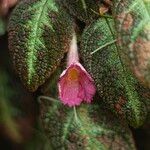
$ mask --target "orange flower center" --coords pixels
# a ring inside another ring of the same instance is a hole
[[[68,72],[68,79],[72,81],[77,81],[79,78],[79,71],[77,69],[73,68],[71,69],[69,69]]]

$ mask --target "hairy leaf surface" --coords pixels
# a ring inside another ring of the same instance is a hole
[[[45,82],[45,81],[56,68],[59,64],[64,55],[67,51],[72,37],[73,29],[72,21],[70,17],[62,8],[58,6],[54,0],[26,0],[20,2],[15,9],[12,14],[9,23],[9,47],[14,67],[24,84],[30,91],[34,91],[41,85]]]
[[[125,118],[132,127],[137,127],[143,124],[146,118],[147,110],[145,105],[146,101],[148,101],[150,97],[145,95],[149,93],[149,90],[143,88],[134,77],[130,71],[125,67],[120,58],[114,37],[113,21],[109,19],[100,18],[97,22],[92,24],[86,28],[83,34],[81,44],[81,56],[83,59],[86,68],[90,72],[94,79],[96,83],[98,91],[101,96],[103,101],[107,106],[109,108],[114,112],[123,118]]]
[[[117,33],[120,40],[119,44],[121,48],[120,52],[126,63],[132,70],[140,81],[150,88],[150,1],[148,0],[114,0],[114,5],[112,9],[114,13]]]
[[[41,122],[46,134],[49,138],[52,145],[52,149],[81,150],[92,150],[90,149],[99,150],[105,150],[112,149],[110,150],[122,149],[126,150],[135,149],[134,143],[130,132],[126,125],[122,122],[117,121],[115,117],[109,113],[106,112],[104,108],[100,107],[98,104],[86,105],[82,105],[76,108],[76,110],[63,105],[57,100],[48,101],[48,100],[41,99],[40,104],[40,111],[41,109],[40,118]]]

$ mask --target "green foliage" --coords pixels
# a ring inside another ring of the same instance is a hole
[[[40,112],[40,122],[44,130],[46,135],[49,139],[50,144],[52,149],[64,149],[68,150],[72,149],[83,150],[90,150],[92,149],[97,150],[101,149],[103,150],[110,149],[114,150],[122,148],[122,147],[127,150],[133,149],[134,150],[135,148],[131,133],[127,125],[124,121],[117,118],[106,109],[99,99],[98,95],[96,95],[94,103],[90,105],[84,104],[76,108],[76,109],[65,106],[60,102],[62,101],[57,100],[57,86],[56,82],[57,82],[59,76],[60,68],[54,72],[49,81],[49,86],[44,87],[42,91],[47,95],[55,97],[55,99],[50,97],[44,96],[39,96]],[[101,102],[101,105],[97,104]]]
[[[11,15],[9,22],[9,28],[8,26],[9,36],[9,47],[11,55],[15,69],[22,81],[25,86],[31,91],[35,91],[39,86],[43,84],[50,75],[57,67],[60,63],[61,59],[64,57],[64,53],[67,52],[72,36],[73,30],[73,26],[72,21],[69,15],[59,6],[58,6],[54,0],[32,0],[28,1],[21,1],[17,6]]]
[[[6,130],[8,135],[16,142],[20,142],[22,139],[22,137],[19,132],[18,125],[16,123],[14,117],[13,119],[12,111],[13,113],[12,107],[10,101],[9,102],[11,95],[12,97],[12,93],[13,93],[8,85],[8,78],[7,74],[2,71],[0,71],[0,84],[1,82],[0,87],[0,125],[5,128],[3,129]]]
[[[6,29],[4,20],[0,17],[0,36],[4,34],[5,34]]]
[[[32,137],[33,138],[30,138],[28,142],[24,145],[23,149],[26,150],[52,150],[51,147],[49,140],[43,131],[43,129],[42,131],[39,127],[35,129],[35,126],[33,130],[34,130]]]
[[[99,17],[94,11],[98,12],[99,10],[99,5],[101,4],[100,1],[92,0],[62,0],[64,1],[60,0],[60,3],[63,4],[64,7],[68,9],[69,13],[73,15],[82,21],[85,21],[83,22],[89,23],[93,21],[94,20]]]
[[[145,105],[145,101],[149,101],[150,96],[144,96],[144,94],[148,94],[149,90],[145,89],[139,85],[138,81],[134,77],[127,68],[123,64],[118,52],[118,49],[115,42],[114,36],[113,22],[111,19],[107,19],[101,18],[96,22],[87,27],[84,32],[82,37],[81,44],[81,56],[84,62],[85,66],[89,72],[93,77],[97,86],[98,91],[101,96],[104,103],[106,103],[107,107],[117,114],[123,118],[126,118],[129,124],[134,127],[137,127],[143,124],[146,118],[147,110]]]
[[[99,106],[98,104],[86,105],[83,104],[75,109],[65,106],[58,101],[53,99],[47,100],[41,99],[40,104],[40,111],[41,109],[40,116],[41,122],[47,136],[48,136],[52,146],[52,149],[61,149],[70,150],[74,149],[81,150],[92,150],[90,149],[99,150],[107,150],[109,149],[114,150],[122,148],[126,150],[133,150],[135,149],[133,140],[130,131],[126,125],[122,121],[118,121],[114,116],[106,111],[104,107]]]
[[[110,1],[90,0],[25,0],[19,2],[11,14],[8,27],[8,36],[9,48],[14,68],[26,88],[34,93],[40,85],[42,87],[36,92],[39,102],[40,122],[44,131],[45,135],[39,132],[39,135],[35,133],[35,137],[26,149],[44,149],[89,150],[105,150],[109,149],[114,150],[119,149],[130,150],[134,150],[135,147],[128,124],[135,128],[142,126],[145,121],[149,123],[150,111],[150,90],[140,85],[139,81],[150,87],[150,53],[149,49],[150,45],[150,4],[149,0],[124,0],[126,1],[116,0],[113,1],[114,5],[112,10],[115,18],[116,31],[114,27],[114,23],[109,10],[108,11],[109,15],[99,16],[99,6],[102,6],[102,9],[109,8]],[[78,41],[78,45],[80,48],[80,57],[83,61],[83,65],[92,76],[97,87],[97,93],[92,104],[82,104],[78,107],[71,108],[63,105],[58,99],[58,89],[57,84],[60,75],[66,66],[66,52],[68,52],[71,40],[74,33],[74,27],[77,27]],[[8,87],[1,86],[0,89],[0,121],[4,122],[9,131],[16,139],[21,140],[17,125],[12,116],[11,112],[11,108],[5,99],[10,99],[6,96],[9,91]],[[4,26],[0,19],[0,35],[4,33]],[[68,13],[81,21],[77,21],[78,27]],[[138,81],[127,65],[130,65],[133,71],[140,80]],[[0,81],[2,85],[6,84],[5,79],[3,83],[0,73]],[[83,31],[84,22],[87,25],[85,30]],[[39,96],[42,92],[43,96]],[[116,34],[119,39],[116,39]]]
[[[118,36],[120,40],[119,44],[121,48],[120,52],[122,55],[123,60],[125,60],[126,64],[131,68],[139,80],[144,83],[144,84],[150,88],[150,1],[148,0],[123,0],[125,1],[118,0],[114,0],[114,4],[112,8],[113,12],[114,12],[116,28]]]

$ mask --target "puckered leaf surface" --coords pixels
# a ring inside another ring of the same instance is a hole
[[[120,52],[127,65],[130,67],[140,81],[150,88],[150,1],[148,0],[123,0],[125,1],[119,0],[114,0],[113,2],[114,4],[112,9],[114,13],[117,33],[120,40],[119,44],[121,48]]]
[[[147,110],[145,104],[150,98],[148,94],[150,91],[142,87],[134,77],[130,71],[124,65],[122,61],[118,52],[118,49],[115,42],[113,30],[113,20],[109,19],[100,18],[97,22],[92,24],[88,27],[84,31],[81,42],[81,57],[83,58],[84,64],[87,69],[94,79],[97,86],[98,91],[101,96],[103,101],[107,106],[109,108],[118,115],[126,119],[131,126],[137,127],[143,124],[146,118]]]
[[[73,29],[72,21],[69,15],[59,6],[58,6],[54,0],[25,0],[21,1],[13,12],[9,21],[9,47],[13,63],[15,69],[22,81],[25,86],[31,91],[35,91],[39,86],[45,82],[45,81],[56,68],[59,64],[64,55],[67,51],[72,37]]]
[[[126,150],[135,149],[134,143],[129,129],[123,122],[119,122],[112,114],[106,112],[105,109],[101,107],[97,104],[85,105],[83,104],[76,108],[76,112],[73,108],[66,107],[57,100],[48,101],[48,100],[41,99],[40,104],[40,118],[42,126],[45,130],[45,134],[48,136],[52,146],[52,149],[79,150],[105,150],[112,149],[110,150],[122,149]]]

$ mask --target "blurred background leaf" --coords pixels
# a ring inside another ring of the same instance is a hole
[[[4,20],[1,16],[0,19],[0,36],[4,35],[6,30],[6,25]]]
[[[14,118],[13,119],[13,114],[15,110],[14,111],[8,99],[12,96],[12,92],[8,86],[8,78],[6,74],[4,72],[0,71],[0,84],[1,82],[0,87],[0,121],[1,129],[4,128],[3,131],[4,129],[5,134],[6,134],[12,139],[16,142],[20,142],[22,139],[22,138],[18,130],[18,126]]]
[[[127,65],[134,73],[141,83],[143,83],[145,86],[150,88],[150,1],[148,0],[123,0],[125,1],[118,0],[114,0],[112,8],[115,20],[115,24],[119,41],[118,43],[120,47],[120,51],[119,52],[122,56],[123,60],[125,61]]]

